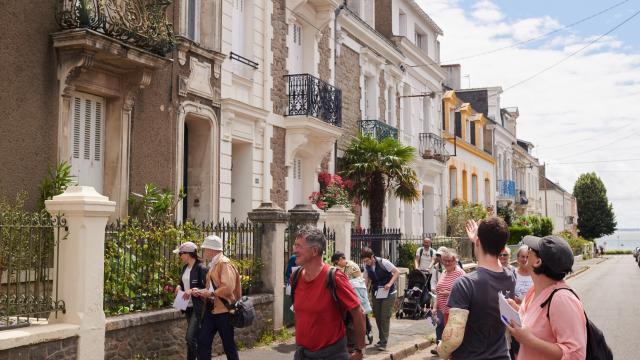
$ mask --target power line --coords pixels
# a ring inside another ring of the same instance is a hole
[[[535,37],[502,47],[496,48],[492,50],[485,51],[470,55],[452,59],[448,59],[442,62],[455,62],[468,59],[491,54],[530,43],[535,41],[552,35],[570,28],[601,15],[618,7],[631,0],[624,0],[609,7],[582,19],[539,36]]]
[[[571,53],[562,59],[553,64],[530,76],[504,89],[503,93],[533,79],[546,72],[558,66],[571,58],[576,55],[585,50],[603,38],[619,28],[631,20],[639,14],[640,14],[640,9],[634,13],[603,34],[599,36],[593,40],[589,42],[584,46],[577,50]]]
[[[590,137],[559,145],[550,146],[546,147],[542,145],[543,146],[537,146],[538,150],[542,149],[544,150],[560,148],[564,147],[578,143],[591,140],[602,136],[604,134],[600,133],[596,135],[591,137]],[[627,128],[634,124],[634,122],[629,122],[629,123],[625,125],[606,133],[614,133]]]

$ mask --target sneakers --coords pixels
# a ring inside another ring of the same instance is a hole
[[[437,349],[435,348],[430,350],[431,354],[436,355],[438,355]]]
[[[367,334],[366,337],[368,341],[368,345],[371,345],[373,341],[373,335],[369,334]]]
[[[383,351],[387,349],[387,345],[386,343],[378,342],[375,346],[378,350]]]

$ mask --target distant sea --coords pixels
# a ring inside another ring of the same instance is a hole
[[[632,250],[640,246],[640,229],[618,229],[615,233],[596,240],[597,246],[603,245],[606,250]]]

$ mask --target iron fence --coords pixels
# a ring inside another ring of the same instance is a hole
[[[104,306],[106,315],[112,315],[167,307],[172,304],[174,287],[179,281],[179,273],[182,266],[177,255],[172,252],[181,242],[191,241],[199,245],[207,235],[216,234],[223,240],[223,251],[232,261],[240,273],[243,295],[261,291],[261,272],[263,265],[261,258],[261,250],[263,229],[261,225],[248,222],[193,223],[169,224],[154,226],[133,221],[129,223],[119,221],[107,226],[105,233],[105,253]]]
[[[167,17],[167,9],[172,1],[158,0],[56,0],[56,21],[61,29],[88,29],[102,33],[110,37],[139,47],[163,56],[175,47],[175,38],[172,27]]]
[[[29,325],[33,320],[48,319],[52,312],[55,317],[59,311],[65,312],[65,302],[58,298],[58,276],[57,257],[59,246],[59,240],[63,240],[66,236],[66,219],[62,216],[51,216],[47,212],[35,213],[30,213],[19,211],[0,212],[0,330],[15,328]]]
[[[387,259],[396,265],[399,253],[398,246],[401,241],[401,234],[400,229],[392,228],[385,228],[381,230],[377,230],[357,228],[351,230],[351,259],[362,267],[365,267],[361,259],[361,253],[363,248],[367,247],[373,250],[374,254]]]
[[[309,74],[296,74],[292,75],[284,75],[288,83],[288,107],[287,116],[312,116],[320,119],[327,123],[336,126],[341,127],[342,123],[342,95],[341,90]]]

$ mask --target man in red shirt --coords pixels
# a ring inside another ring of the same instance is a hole
[[[335,294],[338,301],[334,300],[331,290],[327,286],[327,277],[329,273],[330,266],[323,262],[322,257],[326,247],[326,239],[322,231],[312,226],[305,226],[298,233],[293,247],[297,265],[301,266],[300,272],[297,276],[293,304],[296,323],[296,343],[299,347],[294,356],[295,360],[315,359],[356,360],[362,359],[362,351],[365,339],[365,322],[359,299],[344,273],[339,270],[335,272]],[[346,328],[344,322],[344,316],[347,311],[351,314],[354,324],[356,347],[350,356],[347,350]]]

